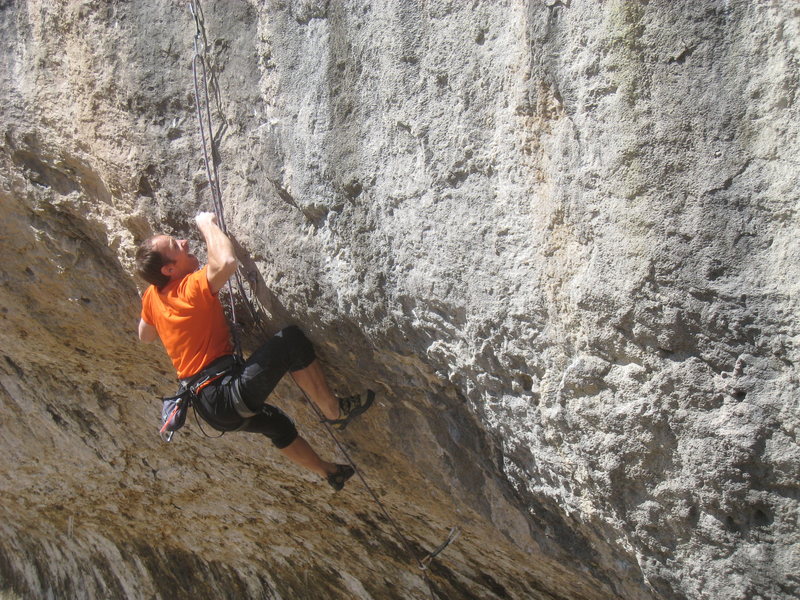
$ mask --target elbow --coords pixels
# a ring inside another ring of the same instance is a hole
[[[140,321],[138,329],[138,336],[140,341],[144,343],[150,343],[156,340],[158,336],[157,329],[156,331],[155,327],[143,321]]]

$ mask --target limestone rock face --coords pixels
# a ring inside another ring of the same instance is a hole
[[[159,396],[174,392],[174,371],[160,346],[137,343],[140,283],[132,274],[135,245],[156,231],[189,238],[202,249],[192,216],[210,206],[195,114],[191,66],[195,25],[185,3],[157,0],[0,1],[0,207],[0,347],[0,465],[0,574],[2,586],[26,597],[398,598],[639,599],[787,599],[799,596],[798,297],[800,8],[793,2],[712,1],[648,2],[392,0],[206,1],[207,65],[220,94],[212,96],[226,218],[268,330],[298,322],[313,341],[337,391],[377,389],[376,406],[340,438],[404,536],[396,531],[358,479],[339,493],[289,463],[260,436],[242,434],[206,439],[193,418],[169,445],[158,438]],[[289,381],[273,397],[325,458],[343,458]],[[416,562],[443,540],[452,525],[463,535],[431,564],[427,583]],[[263,336],[247,314],[243,333],[250,348]]]

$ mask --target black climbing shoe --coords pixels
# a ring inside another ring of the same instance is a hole
[[[363,400],[359,395],[343,398],[339,398],[340,418],[331,420],[325,418],[323,422],[328,423],[336,429],[342,431],[352,420],[366,411],[372,404],[374,400],[375,394],[373,390],[367,390],[366,396]]]
[[[335,491],[339,491],[343,488],[346,481],[354,475],[355,471],[351,466],[347,465],[337,464],[337,470],[327,476],[327,480],[329,484]]]

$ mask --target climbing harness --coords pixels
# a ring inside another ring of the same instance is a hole
[[[205,57],[208,43],[200,0],[190,0],[189,9],[195,21],[194,52],[192,63],[196,110],[202,145],[202,153],[213,207],[220,229],[227,235],[227,228],[225,223],[218,166],[219,156],[212,124],[209,87],[213,86],[212,93],[219,108],[219,90],[214,72],[209,78]],[[431,561],[460,536],[458,527],[452,528],[446,540],[423,558],[419,559],[405,536],[380,499],[366,480],[320,410],[301,387],[297,385],[308,404],[324,426],[337,447],[357,476],[410,555],[418,565],[434,599],[437,595],[428,573]],[[237,268],[234,279],[242,299],[255,324],[264,335],[268,334],[255,307],[255,287],[256,277],[247,277],[251,290],[251,297],[246,294],[242,278]],[[228,279],[227,286],[230,313],[236,358],[241,361],[241,348],[232,282]]]
[[[177,394],[170,397],[162,398],[162,426],[159,433],[163,441],[170,442],[175,432],[184,425],[188,410],[204,388],[229,374],[238,364],[237,357],[226,356],[213,362],[199,373],[191,377],[179,381],[180,387]],[[248,419],[255,415],[246,406],[241,397],[239,386],[231,386],[231,396],[235,409],[245,421],[242,426],[246,425]],[[221,437],[225,431],[216,436],[209,435],[200,423],[195,409],[195,419],[199,429],[207,437]]]

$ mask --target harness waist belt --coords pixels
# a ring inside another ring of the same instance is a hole
[[[227,355],[216,360],[207,367],[197,374],[187,379],[180,380],[181,386],[185,389],[191,389],[194,394],[197,394],[206,386],[227,374],[236,364],[236,358],[232,355]],[[239,378],[234,378],[230,383],[231,398],[235,410],[244,420],[256,416],[257,413],[251,410],[242,399]]]
[[[191,389],[195,392],[201,385],[226,373],[235,365],[235,357],[232,355],[226,355],[215,360],[208,366],[193,376],[179,380],[180,385],[185,389]]]

